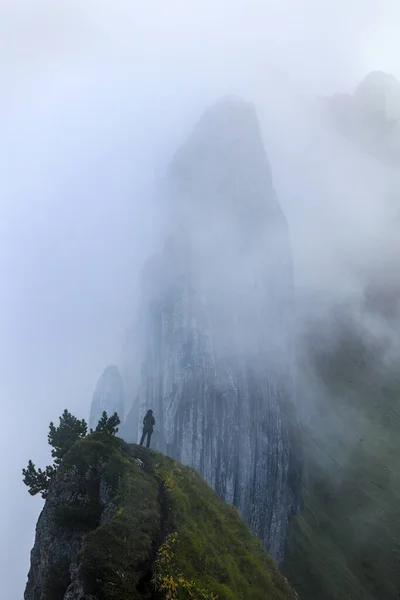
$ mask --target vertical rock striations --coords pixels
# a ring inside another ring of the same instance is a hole
[[[155,445],[158,449],[196,468],[225,500],[237,506],[252,530],[277,560],[281,561],[288,520],[297,502],[299,466],[291,433],[293,390],[290,337],[293,300],[292,262],[287,225],[273,188],[271,173],[254,107],[240,99],[229,98],[221,101],[204,114],[188,141],[173,158],[167,178],[167,201],[171,211],[170,234],[160,255],[151,258],[143,270],[141,307],[138,322],[138,340],[143,350],[141,381],[132,415],[138,407],[141,415],[150,407],[154,410],[156,421]],[[137,432],[135,418],[128,415],[124,436],[135,440]]]

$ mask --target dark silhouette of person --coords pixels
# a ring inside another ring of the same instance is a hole
[[[143,420],[143,431],[140,443],[141,447],[147,434],[147,442],[146,447],[149,448],[150,446],[150,441],[153,430],[155,424],[155,420],[153,414],[153,410],[149,409],[146,414]]]

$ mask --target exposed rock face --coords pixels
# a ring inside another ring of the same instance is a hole
[[[187,143],[173,158],[167,179],[171,220],[170,235],[161,254],[149,260],[143,272],[141,305],[137,338],[143,349],[141,380],[136,403],[124,429],[127,439],[136,440],[135,413],[138,406],[141,417],[148,408],[153,409],[156,420],[154,447],[196,468],[225,500],[237,506],[252,530],[276,559],[281,561],[288,520],[297,503],[300,468],[290,427],[293,395],[290,336],[293,305],[292,263],[287,225],[274,192],[269,164],[263,145],[254,106],[230,97],[205,112]]]
[[[89,422],[90,428],[95,428],[104,410],[109,416],[117,412],[122,422],[124,415],[124,396],[123,381],[118,369],[116,366],[108,366],[104,371],[98,382],[92,399]]]
[[[102,476],[102,464],[89,465],[80,473],[76,467],[60,473],[50,491],[36,528],[35,544],[31,552],[31,564],[24,599],[29,600],[39,600],[57,598],[68,600],[89,600],[89,596],[83,595],[83,587],[77,563],[77,556],[82,547],[84,534],[106,521],[115,511],[111,501],[109,489]]]

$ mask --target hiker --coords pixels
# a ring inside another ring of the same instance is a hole
[[[140,445],[143,445],[144,440],[146,435],[147,435],[147,443],[146,447],[149,448],[150,444],[150,439],[153,432],[153,428],[155,424],[155,420],[153,416],[153,412],[150,408],[146,414],[143,420],[143,431],[140,443]]]

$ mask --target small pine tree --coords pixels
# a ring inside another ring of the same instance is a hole
[[[87,432],[87,425],[84,419],[80,421],[65,409],[62,415],[59,419],[59,426],[57,427],[51,422],[49,426],[48,442],[53,448],[51,452],[55,464],[46,467],[44,471],[37,469],[31,460],[29,460],[27,468],[22,470],[23,476],[23,482],[28,486],[30,495],[35,495],[41,492],[42,498],[46,498],[52,481],[63,458],[73,445],[80,439],[86,436]]]
[[[43,499],[46,499],[50,485],[50,484],[57,470],[52,466],[47,466],[44,472],[40,468],[36,470],[35,466],[31,460],[29,460],[27,468],[23,470],[23,481],[29,488],[29,493],[33,496],[40,492]]]
[[[54,448],[51,452],[55,465],[59,465],[65,455],[70,449],[76,441],[86,436],[87,432],[87,425],[85,419],[79,420],[65,409],[62,416],[59,419],[60,422],[58,427],[55,427],[52,421],[49,426],[48,442]]]
[[[116,411],[112,416],[108,418],[106,411],[103,411],[102,416],[99,421],[96,427],[95,431],[105,433],[112,436],[116,435],[118,431],[118,426],[121,422],[119,417]]]
[[[87,425],[84,419],[80,420],[74,417],[66,408],[59,420],[59,425],[57,428],[52,421],[49,426],[48,442],[53,448],[51,452],[55,464],[46,467],[44,471],[37,469],[30,459],[27,468],[22,470],[24,483],[29,488],[29,492],[32,496],[41,493],[42,498],[46,498],[52,481],[65,455],[78,440],[85,437],[87,433]],[[109,419],[105,410],[101,418],[98,423],[95,431],[107,434],[114,437],[118,431],[118,426],[120,423],[120,419],[116,411]]]

